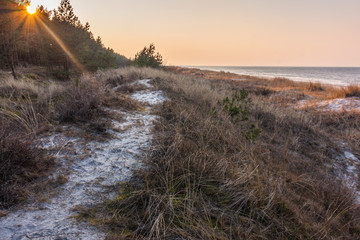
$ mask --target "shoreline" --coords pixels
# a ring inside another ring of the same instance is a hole
[[[175,73],[212,80],[230,81],[233,85],[241,87],[248,90],[256,95],[271,95],[268,100],[268,102],[286,105],[305,110],[347,112],[360,112],[360,85],[338,86],[338,85],[296,81],[285,78],[266,78],[221,71],[203,70],[196,68],[191,68],[177,67],[167,67],[168,70]]]
[[[346,86],[355,84],[360,84],[360,79],[348,81],[334,78],[334,79],[321,78],[315,76],[311,77],[292,76],[291,72],[284,72],[280,74],[281,70],[286,69],[291,69],[295,71],[302,70],[312,69],[317,70],[322,70],[339,69],[337,70],[346,69],[352,69],[360,71],[360,67],[314,67],[292,66],[230,66],[178,66],[183,68],[196,69],[203,71],[227,72],[228,73],[237,74],[243,76],[249,76],[253,77],[273,79],[274,78],[286,78],[293,81],[302,82],[314,82],[324,84],[328,84],[338,86]],[[273,70],[280,70],[279,74],[275,72],[270,73],[272,69]],[[238,72],[241,68],[244,73]],[[250,73],[251,72],[247,73],[247,71],[255,71]],[[297,74],[305,74],[300,72]],[[353,78],[357,79],[357,75]],[[261,72],[266,70],[265,73]],[[311,73],[304,73],[307,74],[313,74]]]

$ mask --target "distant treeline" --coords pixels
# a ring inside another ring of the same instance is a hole
[[[69,0],[62,0],[57,10],[49,11],[42,6],[38,8],[36,13],[32,15],[27,12],[27,8],[29,1],[0,0],[0,68],[11,69],[16,79],[16,67],[21,66],[33,65],[42,66],[46,66],[49,72],[58,78],[64,79],[68,78],[71,72],[92,71],[112,67],[117,67],[128,64],[128,59],[123,56],[116,53],[110,48],[105,48],[100,37],[95,38],[90,29],[89,22],[83,25],[75,14]]]

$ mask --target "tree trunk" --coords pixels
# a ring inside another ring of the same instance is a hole
[[[16,78],[17,80],[17,76],[15,71],[14,62],[13,56],[11,53],[10,60],[10,65],[9,63],[12,73],[12,74],[15,80]]]

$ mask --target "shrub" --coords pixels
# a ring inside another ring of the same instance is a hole
[[[134,65],[140,67],[146,67],[159,68],[162,64],[163,63],[162,56],[161,57],[160,53],[155,53],[155,46],[152,44],[150,44],[149,47],[144,47],[144,49],[136,54],[135,58],[133,62]]]
[[[223,99],[222,104],[222,111],[229,115],[234,123],[236,123],[239,121],[243,122],[249,120],[249,109],[251,101],[248,97],[249,93],[244,89],[240,90],[242,91],[238,91],[233,94],[232,98],[227,97]],[[247,140],[253,141],[261,134],[261,129],[256,128],[255,124],[249,123],[251,124],[241,124],[238,128],[242,129],[242,133]],[[213,114],[215,113],[213,108]]]
[[[250,99],[248,97],[248,92],[244,89],[239,92],[236,92],[230,100],[227,96],[222,102],[223,110],[229,114],[234,121],[244,121],[248,120],[248,116],[249,112],[247,106],[248,103],[250,103]]]
[[[41,149],[34,145],[29,137],[23,135],[12,130],[15,128],[8,123],[6,123],[4,119],[0,120],[0,196],[0,208],[4,208],[9,207],[25,199],[27,195],[27,187],[37,179],[45,174],[45,173],[49,168],[51,162]]]
[[[94,114],[99,108],[102,103],[103,99],[103,94],[99,86],[95,83],[88,81],[82,81],[84,82],[73,83],[66,89],[63,95],[60,100],[55,103],[55,112],[56,118],[63,122],[69,122],[77,120],[88,120],[92,118]]]

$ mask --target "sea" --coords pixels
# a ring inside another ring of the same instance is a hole
[[[278,77],[287,78],[295,81],[316,82],[327,84],[337,85],[342,86],[346,86],[352,84],[356,84],[360,85],[360,67],[260,67],[250,66],[252,67],[240,66],[187,66],[185,67],[196,68],[204,70],[221,71],[239,74],[242,75],[247,75],[268,78],[274,78]]]

